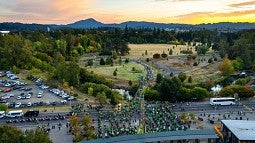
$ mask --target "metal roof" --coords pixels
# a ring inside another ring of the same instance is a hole
[[[97,139],[89,141],[85,140],[80,143],[114,143],[131,143],[129,142],[136,143],[152,142],[161,141],[169,141],[174,140],[193,139],[214,139],[219,138],[214,131],[215,130],[189,130],[185,131],[177,131],[165,132],[161,132],[145,134],[130,135],[114,137]]]
[[[244,140],[255,141],[255,121],[249,120],[223,120],[221,121],[236,137],[240,140]]]

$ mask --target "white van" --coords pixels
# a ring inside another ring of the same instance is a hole
[[[14,111],[9,111],[9,112],[6,116],[10,118],[21,117],[23,116],[23,111],[21,110],[16,110]]]
[[[5,117],[5,112],[4,111],[0,111],[0,119]]]

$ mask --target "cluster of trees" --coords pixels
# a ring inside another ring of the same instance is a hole
[[[152,87],[146,87],[143,91],[144,98],[149,101],[155,100],[159,100],[173,102],[187,101],[196,100],[201,100],[209,96],[209,92],[204,88],[198,87],[185,87],[183,83],[187,78],[186,74],[185,73],[181,73],[177,76],[173,76],[169,78],[163,78],[161,74],[159,74],[157,75],[156,84]],[[192,82],[192,78],[190,77],[188,78],[189,82]]]
[[[33,130],[30,130],[26,133],[25,133],[19,129],[17,127],[4,125],[5,126],[0,126],[0,142],[3,143],[40,143],[52,143],[52,142],[49,137],[49,134],[42,128],[37,128]]]
[[[95,135],[94,127],[92,125],[92,119],[89,115],[85,114],[82,118],[81,120],[78,116],[74,115],[69,118],[71,132],[73,135],[73,142],[79,142],[86,138],[86,140],[89,140],[97,138],[96,133]]]
[[[248,86],[236,85],[232,85],[230,86],[225,87],[220,91],[219,95],[223,97],[232,97],[230,96],[234,97],[232,96],[237,95],[238,98],[242,99],[246,99],[246,98],[255,96],[255,92],[253,88]]]
[[[252,69],[253,66],[254,68],[255,62],[255,41],[253,40],[255,35],[255,31],[253,30],[248,30],[246,31],[240,31],[236,33],[234,33],[222,34],[216,37],[215,42],[212,47],[213,47],[214,50],[218,50],[219,51],[221,56],[224,57],[227,55],[230,60],[235,60],[239,61],[241,60],[243,61],[241,67],[238,68],[238,70],[247,69]]]

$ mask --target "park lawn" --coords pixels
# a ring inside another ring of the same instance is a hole
[[[142,65],[132,62],[128,62],[130,63],[122,63],[121,65],[117,64],[116,64],[112,66],[108,65],[100,66],[93,66],[90,68],[86,68],[89,70],[94,72],[94,73],[108,77],[117,78],[117,79],[126,80],[136,81],[138,80],[140,76],[144,76],[145,75],[144,68]],[[116,68],[117,70],[117,76],[113,76],[113,73]],[[133,66],[135,68],[137,72],[133,72],[132,70]]]

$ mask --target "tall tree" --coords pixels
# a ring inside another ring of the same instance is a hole
[[[223,76],[227,76],[231,75],[234,71],[234,68],[230,60],[229,60],[226,56],[220,64],[219,67],[218,67],[221,72],[221,73]]]

